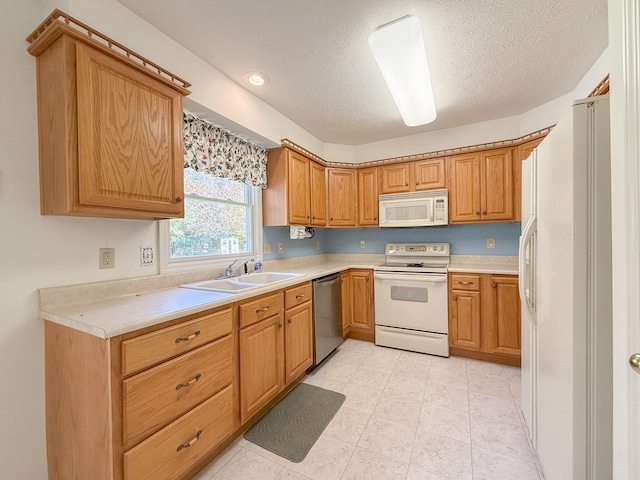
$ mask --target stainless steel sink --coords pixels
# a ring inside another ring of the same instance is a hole
[[[271,284],[287,280],[301,275],[301,274],[278,272],[262,272],[235,277],[204,281],[181,285],[181,287],[202,290],[230,293],[238,293]]]

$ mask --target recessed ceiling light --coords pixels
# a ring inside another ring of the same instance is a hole
[[[436,117],[436,113],[424,42],[419,19],[414,16],[407,16],[380,27],[369,35],[368,42],[393,98],[401,114],[404,123],[408,126],[417,126],[432,122]]]
[[[245,81],[254,86],[262,86],[268,82],[268,77],[264,74],[260,72],[248,72],[242,77]]]

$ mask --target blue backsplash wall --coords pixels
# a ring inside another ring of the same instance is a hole
[[[267,227],[263,228],[264,242],[272,244],[272,254],[264,256],[266,260],[271,260],[326,253],[384,253],[385,243],[438,242],[450,242],[452,255],[485,255],[518,256],[518,243],[521,227],[520,222],[506,223],[462,225],[451,225],[447,227],[399,228],[316,229],[314,238],[301,240],[289,240],[289,227]],[[496,249],[486,249],[486,240],[489,236],[496,239]],[[284,254],[277,255],[277,242],[284,242]],[[365,240],[366,248],[360,249],[360,240]],[[318,239],[322,249],[316,249]]]

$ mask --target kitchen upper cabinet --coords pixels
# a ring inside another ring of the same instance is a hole
[[[386,165],[379,167],[380,181],[380,193],[383,194],[398,193],[409,192],[411,188],[411,180],[410,176],[411,164],[407,163],[397,164]]]
[[[449,158],[449,205],[450,223],[468,223],[504,221],[512,221],[514,217],[514,186],[512,148],[504,148],[454,156]]]
[[[335,227],[355,227],[357,223],[357,201],[358,197],[357,190],[357,170],[353,169],[335,168],[327,168],[327,174],[328,196],[328,226]]]
[[[284,226],[291,225],[322,226],[326,225],[326,195],[325,168],[303,155],[289,148],[283,147],[270,150],[268,155],[267,168],[268,187],[263,192],[263,218],[264,226]]]
[[[358,175],[358,226],[376,226],[379,224],[378,217],[378,210],[379,206],[378,195],[378,169],[375,167],[357,169]]]
[[[415,191],[438,189],[442,189],[446,188],[446,165],[445,158],[435,158],[437,159],[432,159],[417,161],[412,164],[413,169],[413,174],[412,181]]]
[[[379,167],[380,175],[380,194],[401,193],[434,189],[442,189],[446,188],[446,163],[444,158],[437,158],[413,162],[387,165]]]
[[[313,226],[322,226],[326,225],[327,204],[326,187],[326,178],[325,167],[316,163],[311,161],[310,164],[310,202],[311,224]]]
[[[451,354],[519,366],[521,353],[520,300],[518,290],[518,277],[514,275],[502,275],[449,273],[449,342]]]
[[[492,353],[510,355],[519,357],[521,353],[521,306],[518,288],[518,278],[514,276],[503,276],[493,275],[489,277],[490,287],[488,292],[487,319],[484,338],[485,352]]]
[[[514,168],[514,221],[522,221],[522,216],[521,210],[522,204],[522,162],[528,158],[533,151],[542,141],[546,137],[542,136],[532,140],[531,140],[516,147],[515,151]]]
[[[126,56],[60,21],[54,21],[44,31],[32,34],[29,52],[37,58],[38,121],[40,170],[41,210],[42,215],[60,215],[152,219],[183,217],[183,128],[182,97],[189,93],[187,83],[177,84],[153,71],[132,60],[143,58],[128,50]],[[96,38],[106,38],[95,32]]]
[[[375,335],[374,312],[374,296],[373,271],[366,269],[351,269],[347,273],[343,272],[341,276],[342,283],[343,325],[343,335],[363,340],[374,341]]]

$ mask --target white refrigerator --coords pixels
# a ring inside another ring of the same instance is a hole
[[[522,234],[520,238],[520,292],[522,303],[522,409],[532,442],[547,480],[604,480],[612,478],[612,364],[610,163],[609,102],[608,95],[576,101],[569,114],[557,124],[522,166]]]

